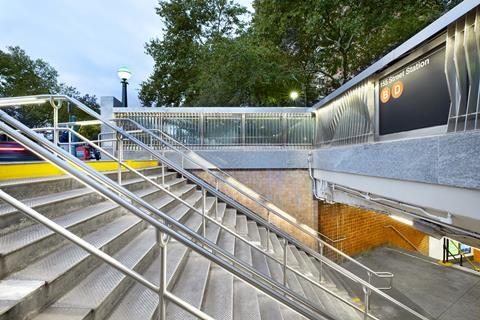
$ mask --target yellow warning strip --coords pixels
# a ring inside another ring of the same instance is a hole
[[[446,267],[450,267],[454,264],[453,263],[449,262],[443,262],[441,259],[440,261],[439,259],[438,264]]]
[[[0,163],[0,180],[16,179],[21,178],[30,178],[52,176],[65,174],[62,170],[49,163],[43,162],[33,162],[31,163]],[[112,171],[117,170],[118,166],[117,162],[111,161],[85,161],[86,164],[98,171]],[[153,167],[158,165],[157,161],[140,161],[126,160],[126,164],[136,169],[140,168]]]

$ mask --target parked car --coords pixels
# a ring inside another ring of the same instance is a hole
[[[4,141],[0,141],[0,162],[28,161],[36,161],[41,160],[37,156],[24,147],[18,143],[13,141],[5,141],[6,139],[2,140]]]

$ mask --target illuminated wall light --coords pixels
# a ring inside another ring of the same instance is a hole
[[[409,225],[409,226],[413,226],[413,221],[403,217],[394,215],[391,215],[390,217],[395,220],[401,222],[401,223]]]

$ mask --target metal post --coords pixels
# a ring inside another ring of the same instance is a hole
[[[163,236],[161,232],[157,230],[156,234],[157,236],[157,242],[159,249],[160,278],[159,285],[159,289],[158,318],[160,320],[166,320],[166,305],[165,292],[167,288],[166,280],[167,264],[167,244],[163,242],[162,236]]]
[[[267,211],[267,222],[268,220],[267,229],[267,252],[271,251],[270,250],[270,229],[268,225],[270,224],[270,211]]]
[[[367,320],[368,318],[369,311],[370,305],[370,293],[371,293],[370,289],[364,286],[363,285],[364,299],[364,320]]]
[[[285,238],[284,241],[284,248],[283,265],[283,285],[286,286],[287,280],[287,248],[288,242]]]
[[[205,188],[202,187],[202,218],[203,220],[202,225],[202,229],[203,237],[207,236],[206,235],[206,192]]]
[[[324,281],[323,260],[320,260],[320,269],[319,278],[321,284]],[[323,259],[323,252],[324,244],[321,242],[319,242],[319,252]]]
[[[117,154],[118,163],[117,174],[117,180],[118,184],[121,184],[122,182],[122,168],[121,163],[123,160],[123,140],[121,135],[117,133],[116,137],[117,143],[116,142]]]
[[[162,185],[165,189],[165,166],[163,162],[162,163]]]
[[[57,145],[59,144],[59,137],[58,124],[59,120],[58,117],[58,113],[59,107],[55,106],[53,108],[53,121],[54,125],[53,140],[54,144]]]
[[[215,217],[217,221],[219,221],[218,212],[218,199],[219,198],[215,197]],[[215,187],[217,191],[219,190],[218,179],[216,179],[215,186]]]
[[[70,129],[68,132],[68,152],[74,156],[76,156],[75,150],[72,150],[72,137]]]

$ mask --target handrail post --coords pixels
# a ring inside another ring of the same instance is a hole
[[[268,222],[266,230],[267,228],[267,252],[271,251],[270,250],[270,227],[269,229],[270,221],[270,212],[268,209],[267,214],[267,220]]]
[[[288,243],[287,239],[284,239],[284,245],[283,266],[283,285],[286,286],[287,280],[287,247]]]
[[[163,234],[157,229],[156,236],[157,234],[157,242],[159,250],[160,277],[159,282],[159,289],[158,318],[160,320],[166,320],[166,305],[165,292],[167,288],[166,282],[167,262],[167,243],[164,243],[162,238]]]
[[[323,283],[324,279],[324,271],[323,260],[320,261],[319,279],[320,283]],[[323,256],[324,245],[323,243],[319,241],[319,252],[322,258],[323,258],[324,254]]]
[[[219,221],[218,212],[218,197],[215,197],[215,217],[217,221]],[[219,190],[218,179],[216,179],[216,182],[215,187],[217,191]]]
[[[68,150],[69,154],[74,155],[72,156],[76,156],[76,152],[73,150],[72,149],[72,138],[71,131],[68,131]]]
[[[59,130],[58,132],[59,126],[58,128],[59,118],[58,111],[61,105],[61,102],[59,102],[59,106],[55,105],[54,101],[53,103],[53,120],[54,128],[53,137],[53,141],[56,146],[58,146],[59,142]]]
[[[365,286],[363,286],[364,298],[364,320],[367,320],[369,316],[370,302],[370,298],[371,290]]]
[[[202,220],[203,218],[202,225],[202,232],[204,238],[206,235],[206,191],[204,187],[202,187]]]
[[[162,163],[162,185],[165,189],[165,166],[163,162]]]
[[[122,168],[121,163],[123,160],[123,140],[122,136],[118,133],[117,132],[116,138],[117,142],[116,146],[117,152],[118,165],[117,174],[117,181],[120,186],[122,183]]]

